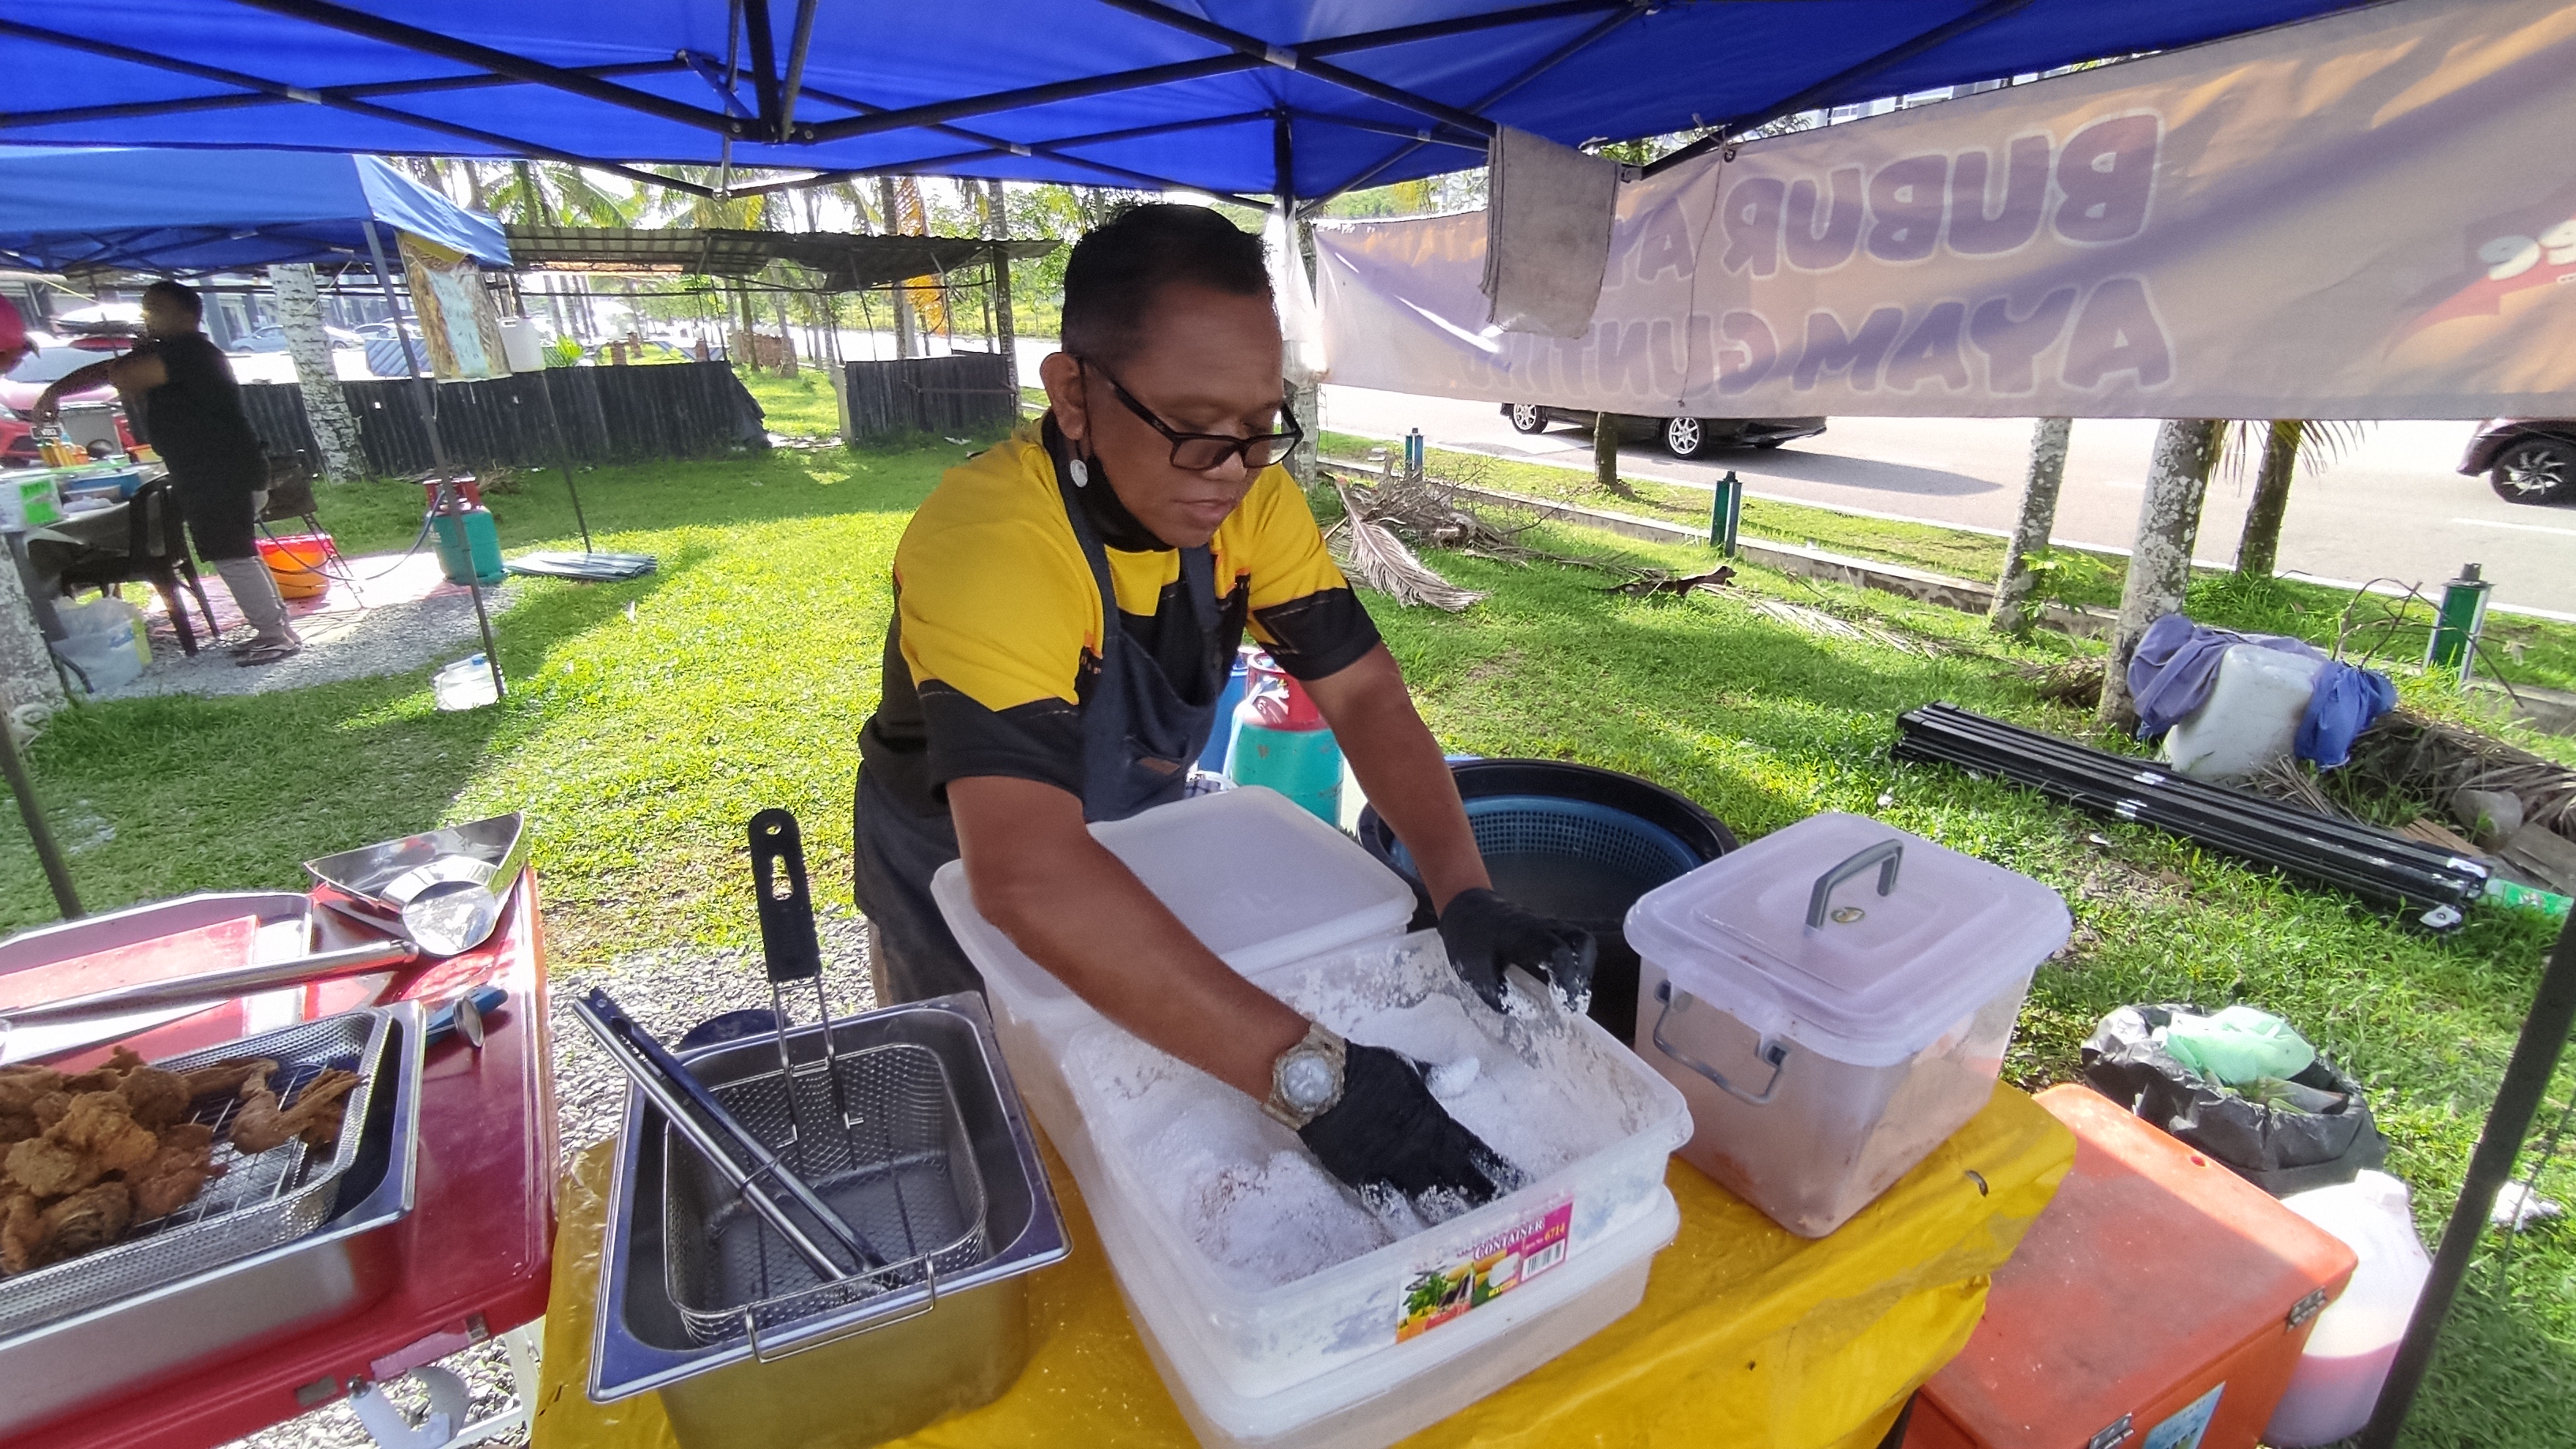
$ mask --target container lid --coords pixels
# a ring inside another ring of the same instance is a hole
[[[1090,830],[1204,945],[1245,976],[1360,942],[1403,934],[1416,905],[1409,885],[1350,839],[1269,788],[1245,787],[1159,806],[1127,819],[1093,825]],[[1053,1017],[1062,1009],[1061,1030],[1097,1016],[1049,973],[1030,960],[977,912],[960,862],[950,862],[934,876],[931,892],[965,953],[1013,1010],[1024,1016]]]
[[[1886,1065],[1920,1050],[1981,1004],[2018,983],[2067,940],[2072,922],[2058,893],[2035,881],[1862,816],[1832,813],[1809,818],[1713,861],[1639,899],[1625,920],[1628,942],[1667,973],[1675,988],[1728,1012],[1767,1037],[1784,1037],[1856,1066]],[[1807,924],[1819,881],[1856,862],[1854,871],[1830,889],[1821,926]],[[1890,858],[1894,880],[1887,895],[1878,891]],[[1876,852],[1893,842],[1899,853]]]

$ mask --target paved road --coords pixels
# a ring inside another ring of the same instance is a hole
[[[2374,423],[2360,446],[2322,473],[2302,474],[2293,490],[2280,553],[2283,571],[2348,582],[2387,577],[2434,586],[2474,560],[2497,582],[2496,603],[2576,617],[2576,510],[2505,503],[2486,483],[2454,472],[2470,427],[2460,422]],[[1623,470],[1640,477],[1705,484],[1732,467],[1756,496],[2002,531],[2012,527],[2032,433],[2027,420],[1854,418],[1833,420],[1826,434],[1771,451],[1728,450],[1705,461],[1682,462],[1643,444],[1623,448]],[[1327,386],[1322,407],[1327,428],[1386,437],[1419,426],[1436,445],[1590,469],[1590,435],[1563,425],[1536,436],[1516,435],[1492,405]],[[2155,428],[2153,421],[2081,420],[2075,422],[2057,524],[2061,542],[2124,547],[2132,540]],[[2231,563],[2251,484],[2220,478],[2210,489],[2197,553],[2208,563]]]

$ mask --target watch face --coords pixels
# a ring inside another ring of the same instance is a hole
[[[1289,1103],[1300,1111],[1314,1111],[1323,1106],[1332,1096],[1335,1084],[1331,1066],[1320,1054],[1309,1053],[1296,1056],[1281,1066],[1279,1081],[1282,1094]]]

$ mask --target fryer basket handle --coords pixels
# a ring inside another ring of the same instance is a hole
[[[920,1287],[887,1294],[879,1306],[855,1320],[834,1323],[828,1328],[801,1334],[791,1332],[776,1340],[765,1341],[752,1309],[745,1308],[743,1315],[747,1338],[756,1362],[773,1363],[928,1314],[938,1305],[938,1277],[935,1263],[923,1260],[925,1278]]]

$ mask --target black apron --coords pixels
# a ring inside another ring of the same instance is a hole
[[[1101,595],[1102,619],[1100,665],[1080,703],[1083,736],[1082,805],[1086,822],[1118,820],[1184,797],[1190,764],[1198,758],[1213,729],[1221,664],[1213,646],[1197,652],[1192,694],[1206,703],[1191,705],[1148,652],[1126,637],[1106,552],[1059,460],[1056,467],[1061,502]],[[984,987],[980,975],[962,953],[930,893],[931,877],[959,854],[951,815],[912,820],[860,771],[854,805],[854,870],[857,899],[871,926],[872,966],[879,1006]],[[1181,591],[1194,637],[1211,638],[1216,624],[1212,552],[1204,545],[1179,551]]]

